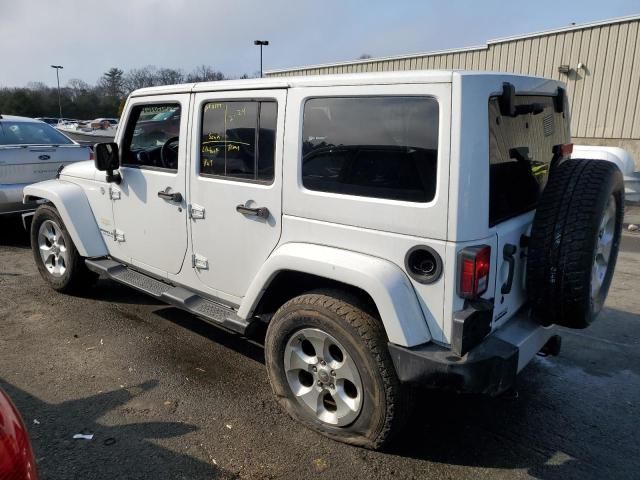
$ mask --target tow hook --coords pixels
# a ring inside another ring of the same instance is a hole
[[[540,350],[537,355],[542,357],[553,356],[558,356],[561,350],[562,340],[560,335],[553,335],[544,345]]]

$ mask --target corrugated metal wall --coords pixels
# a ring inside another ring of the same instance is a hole
[[[548,77],[566,82],[572,106],[572,133],[573,137],[632,139],[640,139],[640,19],[636,19],[510,40],[492,42],[485,47],[438,54],[378,60],[271,72],[267,76],[283,76],[425,69],[458,69],[504,71]],[[559,65],[569,65],[572,69],[569,75],[558,73]],[[584,63],[585,69],[576,70],[578,63]]]

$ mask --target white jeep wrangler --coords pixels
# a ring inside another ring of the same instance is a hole
[[[512,386],[517,375],[538,352],[557,353],[560,342],[551,325],[585,328],[601,310],[611,282],[621,235],[624,195],[621,173],[609,162],[571,159],[569,111],[563,84],[552,80],[514,75],[452,71],[412,72],[214,82],[140,89],[129,97],[115,143],[95,145],[96,161],[67,165],[57,179],[25,187],[25,201],[41,201],[31,227],[32,249],[41,274],[53,288],[67,293],[85,287],[100,274],[182,308],[214,324],[242,333],[254,322],[268,322],[265,345],[267,371],[278,403],[296,420],[331,438],[372,448],[383,446],[406,418],[409,384],[497,395]]]

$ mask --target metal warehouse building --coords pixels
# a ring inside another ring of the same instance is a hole
[[[501,71],[548,77],[566,82],[571,104],[573,139],[576,144],[618,146],[626,148],[634,157],[640,169],[640,15],[627,17],[488,41],[486,45],[427,53],[361,60],[270,71],[266,72],[266,76],[285,76],[424,69],[459,69]]]

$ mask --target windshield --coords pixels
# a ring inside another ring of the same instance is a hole
[[[73,143],[71,140],[46,123],[34,122],[22,122],[2,121],[0,124],[0,145],[64,145]]]
[[[177,108],[173,108],[173,109],[163,112],[157,114],[152,117],[151,120],[156,121],[162,121],[170,119],[178,109]]]

